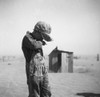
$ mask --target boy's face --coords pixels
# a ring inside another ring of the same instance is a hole
[[[41,63],[45,63],[44,62],[43,58],[40,53],[37,53],[34,57],[34,63],[38,65]]]
[[[36,32],[35,35],[36,39],[42,41],[43,39],[43,38],[40,32]]]

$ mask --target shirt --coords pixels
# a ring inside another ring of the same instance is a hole
[[[23,37],[22,44],[22,50],[23,52],[27,63],[29,63],[31,59],[32,55],[34,55],[38,52],[40,52],[43,57],[43,52],[42,47],[40,48],[35,47],[37,46],[37,45],[33,43],[30,43],[32,42],[28,39],[27,34]],[[28,35],[29,35],[34,39],[37,41],[37,40],[33,35],[32,37],[32,33],[28,33]],[[42,41],[41,40],[41,42],[42,42]]]

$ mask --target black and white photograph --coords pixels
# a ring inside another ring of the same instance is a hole
[[[100,0],[0,0],[0,97],[100,97]]]

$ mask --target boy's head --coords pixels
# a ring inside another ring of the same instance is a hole
[[[50,42],[48,41],[52,41],[52,39],[49,35],[51,32],[51,26],[48,24],[44,22],[40,21],[38,22],[37,22],[34,28],[34,33],[36,33],[38,40],[40,37],[40,41],[41,39],[45,39],[43,40]]]
[[[38,65],[40,64],[41,66],[41,62],[43,65],[45,63],[43,55],[42,57],[40,53],[37,53],[34,57],[34,63]]]

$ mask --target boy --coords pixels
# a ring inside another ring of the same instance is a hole
[[[42,46],[46,44],[45,40],[46,41],[52,41],[51,37],[48,35],[51,33],[51,29],[50,25],[49,25],[44,22],[41,22],[41,21],[37,23],[34,28],[33,32],[31,33],[28,31],[26,35],[24,37],[22,43],[22,48],[26,61],[26,68],[27,82],[29,90],[29,97],[50,97],[51,95],[50,87],[49,84],[47,71],[45,65],[44,59],[43,57],[43,53]]]

